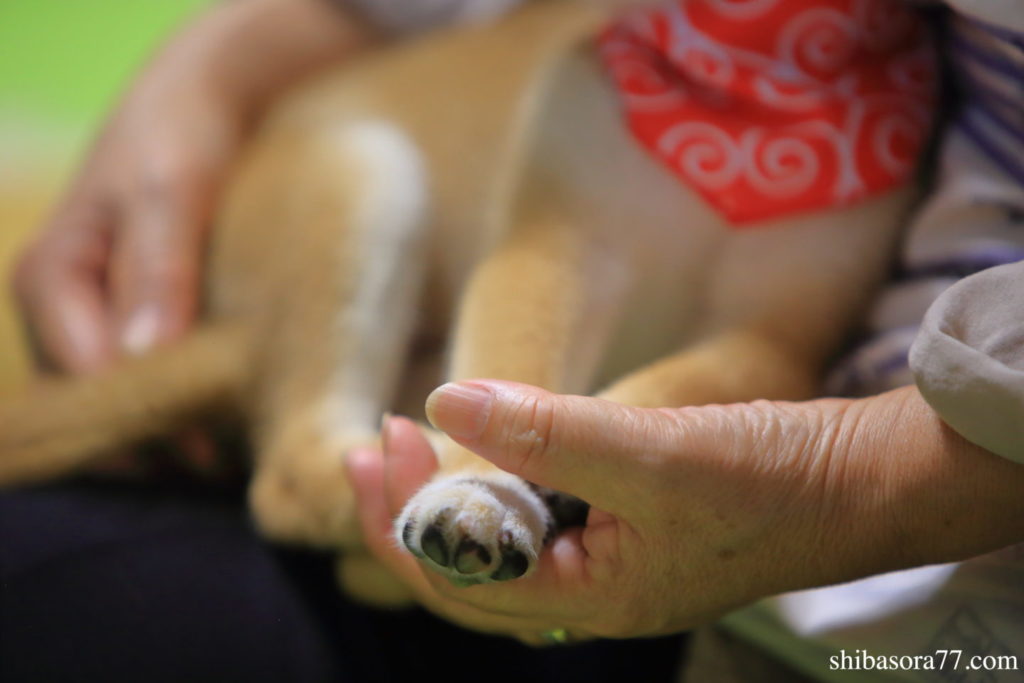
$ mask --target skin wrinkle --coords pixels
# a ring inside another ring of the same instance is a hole
[[[853,460],[847,464],[847,469],[852,469],[857,480],[848,485],[862,492],[868,491],[874,494],[849,501],[849,506],[865,517],[884,520],[885,524],[873,524],[871,532],[876,535],[879,529],[886,529],[886,538],[874,538],[875,542],[898,560],[900,566],[917,566],[925,562],[916,551],[916,544],[922,535],[916,530],[920,506],[906,501],[912,499],[917,477],[913,469],[915,464],[911,458],[910,467],[882,468],[878,460]],[[878,420],[863,401],[852,404],[845,417],[843,442],[851,452],[864,451],[863,443],[887,445],[894,463],[906,462],[903,455],[913,453],[913,448],[901,445],[911,443],[921,434],[917,428],[909,434],[898,426],[917,424],[909,406],[901,400],[896,406],[886,405],[891,417],[887,420]],[[841,511],[836,514],[851,514]]]
[[[810,428],[810,440],[802,444],[787,444],[787,450],[802,453],[803,460],[800,478],[807,493],[808,511],[797,522],[802,522],[811,533],[809,546],[818,550],[806,553],[803,570],[807,575],[828,578],[830,574],[836,574],[835,563],[830,571],[823,558],[838,552],[846,554],[858,547],[863,548],[871,546],[850,535],[859,528],[862,536],[870,527],[870,533],[875,533],[874,525],[855,525],[856,529],[844,520],[865,518],[859,509],[863,505],[865,488],[857,472],[850,467],[849,456],[851,442],[861,428],[861,417],[855,403],[848,401],[834,401],[830,407],[835,410],[807,411],[798,405],[783,405],[793,424]],[[850,556],[844,567],[859,567],[865,564],[864,555],[858,553]],[[835,580],[849,579],[847,568]],[[796,511],[790,516],[796,518]]]
[[[516,465],[512,471],[516,473],[529,471],[531,463],[543,462],[548,451],[555,428],[555,420],[554,411],[540,407],[539,402],[535,396],[526,396],[517,401],[510,410],[511,418],[504,422],[513,426],[512,431],[505,436],[506,460]],[[534,465],[535,469],[543,471],[543,465]],[[517,463],[513,456],[518,452],[520,456]],[[527,448],[520,448],[523,444]]]
[[[587,561],[595,560],[598,565],[607,569],[603,574],[616,574],[621,568],[621,564],[618,560],[627,550],[626,546],[630,539],[626,535],[627,531],[634,539],[637,535],[635,531],[621,520],[614,518],[602,510],[591,508],[587,521],[587,526],[580,531],[580,544],[585,553]],[[570,532],[575,534],[575,529]]]
[[[665,419],[655,418],[656,413],[645,412],[629,413],[625,415],[626,422],[623,427],[625,433],[633,434],[639,443],[657,444],[659,448],[643,450],[636,455],[635,461],[643,465],[661,462],[665,461],[665,454],[662,450],[662,445],[668,442]]]
[[[910,433],[895,428],[899,424],[916,425],[913,407],[902,401],[890,409],[893,415],[890,422],[873,419],[867,410],[861,411],[866,414],[856,426],[859,436],[869,442],[889,444],[899,462],[907,462],[903,467],[887,470],[880,480],[877,514],[890,521],[889,527],[892,537],[892,549],[902,563],[915,567],[922,562],[923,555],[918,545],[924,535],[919,530],[926,511],[923,506],[905,503],[917,497],[916,490],[926,490],[931,487],[928,480],[939,475],[939,471],[925,472],[922,480],[915,467],[916,463],[913,458],[906,461],[900,456],[914,451],[905,445],[923,436],[919,427]],[[947,463],[966,453],[964,442],[957,437],[953,443],[955,451],[938,466],[944,469]]]
[[[721,434],[727,438],[732,435],[723,429],[724,406],[711,406],[702,408],[664,409],[657,411],[672,418],[683,433],[695,427],[694,420],[701,422],[697,427],[697,434]],[[698,586],[707,585],[709,591],[727,577],[736,578],[720,570],[723,564],[719,561],[712,566],[696,565],[684,571],[683,577],[693,582],[693,593],[699,596],[703,591]],[[727,538],[737,527],[737,523],[729,516],[740,507],[725,504],[721,509],[730,511],[717,513],[715,524],[727,530]],[[670,566],[679,562],[678,558],[665,560],[673,543],[664,540],[656,543],[646,543],[647,547],[660,548],[662,557],[658,566]],[[666,470],[678,465],[678,458],[690,459],[693,453],[712,452],[697,443],[692,448],[679,455],[674,463],[670,457]],[[729,546],[741,548],[732,551],[737,558],[741,552],[749,555],[756,550],[750,547],[743,549],[745,544],[739,539],[729,538]],[[672,621],[672,616],[664,615],[663,623],[650,625],[644,632],[661,632],[667,630]],[[692,547],[697,548],[706,544],[718,535],[705,533],[694,539]],[[697,531],[705,525],[698,519],[690,523],[691,530]],[[747,452],[749,449],[724,449],[728,452]],[[715,557],[719,558],[719,548],[714,548],[710,551]],[[743,463],[736,461],[737,472],[742,472]],[[713,617],[706,608],[699,611]],[[698,551],[698,556],[704,555],[706,551]],[[698,469],[703,469],[704,465],[697,464]],[[757,541],[761,539],[760,534],[756,534]],[[683,438],[682,442],[686,443],[689,439]],[[745,592],[752,592],[747,586]],[[710,463],[711,468],[717,463]]]
[[[794,480],[801,483],[799,488],[805,493],[806,503],[801,509],[791,509],[789,516],[793,523],[807,528],[811,534],[808,545],[809,550],[801,554],[793,570],[789,585],[779,586],[783,590],[801,585],[802,576],[828,576],[828,571],[822,558],[827,555],[826,549],[839,543],[844,543],[850,533],[848,527],[832,521],[844,519],[837,511],[849,507],[844,503],[847,496],[843,487],[845,476],[841,458],[837,456],[836,447],[844,438],[841,415],[829,418],[817,413],[804,414],[798,405],[783,404],[783,417],[786,423],[780,430],[780,434],[799,433],[799,441],[782,441],[785,450],[795,454],[796,458],[792,459]],[[778,539],[777,553],[784,559],[790,556],[784,552],[785,539]]]
[[[794,492],[793,483],[810,479],[811,483],[822,475],[813,473],[818,465],[815,445],[808,440],[813,432],[800,420],[804,417],[792,406],[764,401],[741,407],[739,413],[744,425],[745,441],[725,450],[735,454],[733,463],[728,467],[741,477],[735,489],[743,499],[722,506],[719,521],[723,528],[728,530],[726,549],[729,559],[723,560],[721,543],[711,549],[717,560],[716,567],[742,560],[744,556],[768,556],[773,563],[789,563],[792,554],[783,551],[787,539],[776,536],[774,528],[764,529],[761,521],[749,519],[759,508],[790,510],[787,516],[800,526],[820,516],[812,508],[793,509],[791,497],[807,495],[810,502],[818,499],[812,489],[801,487]],[[779,487],[759,487],[752,492],[748,482],[758,478],[781,480]],[[764,444],[780,444],[785,435],[787,442],[796,433],[793,447],[781,448],[772,453],[764,452]],[[725,418],[730,407],[716,407],[709,411],[717,421]],[[801,559],[791,572],[783,572],[779,576],[799,576],[806,561]],[[744,585],[739,592],[754,595],[758,592],[751,585]],[[747,529],[742,538],[735,538],[733,531]],[[776,453],[793,453],[793,457],[779,458]],[[784,498],[775,502],[769,499],[776,495]]]
[[[666,437],[668,424],[662,419],[656,418],[656,414],[647,411],[629,412],[616,410],[615,419],[620,433],[630,434],[637,443],[653,444],[653,447],[639,451],[629,460],[608,460],[603,457],[605,467],[615,467],[616,471],[611,478],[619,490],[618,499],[627,496],[635,500],[647,500],[645,493],[654,487],[665,487],[679,473],[669,466],[675,454],[665,450],[665,444],[670,442]],[[643,474],[641,480],[629,475],[637,471]],[[660,513],[653,507],[645,508],[652,515]],[[624,492],[627,486],[631,489],[628,493]]]
[[[922,526],[929,528],[930,505],[922,505],[917,502],[920,495],[924,494],[927,500],[931,498],[928,492],[936,489],[935,480],[941,480],[946,469],[956,470],[956,462],[967,455],[967,442],[943,424],[936,425],[943,435],[952,436],[951,449],[941,460],[931,462],[924,468],[920,468],[916,457],[906,457],[914,454],[914,442],[927,439],[927,430],[914,419],[915,407],[902,400],[898,407],[898,419],[893,419],[891,431],[888,424],[882,425],[884,442],[889,445],[899,465],[887,471],[880,488],[885,494],[881,501],[886,518],[892,520],[892,529],[896,532],[894,548],[901,562],[921,564],[923,558],[935,555],[921,550],[920,543],[927,542],[934,534],[934,528],[925,534],[921,532]],[[969,510],[974,508],[973,501],[985,498],[986,491],[977,490],[966,497],[967,505],[952,507]],[[880,442],[878,419],[870,424],[872,441]],[[895,429],[898,424],[909,424],[917,426],[911,432]],[[962,487],[959,492],[949,491],[950,496],[963,495]],[[964,559],[960,556],[948,556],[947,560]],[[984,528],[984,524],[974,527]],[[977,457],[996,457],[987,455]]]
[[[616,466],[622,471],[623,477],[615,483],[617,487],[632,482],[634,486],[633,499],[643,500],[650,487],[666,488],[675,486],[674,482],[680,475],[676,464],[680,457],[680,443],[684,445],[688,439],[677,436],[687,432],[687,422],[680,415],[685,409],[657,408],[659,409],[615,410],[614,419],[622,422],[621,432],[635,435],[632,440],[648,444],[647,449],[633,455],[630,460],[610,460],[609,465]],[[637,473],[642,475],[643,481],[634,481]],[[657,513],[651,509],[651,514]]]
[[[557,542],[554,552],[563,552],[582,560],[578,563],[573,563],[574,571],[571,576],[566,576],[558,572],[559,579],[564,582],[564,587],[558,593],[566,595],[582,587],[581,595],[585,595],[591,590],[591,586],[600,579],[594,577],[590,568],[591,564],[596,564],[591,557],[585,555],[581,557],[573,546],[574,542],[579,546],[583,543],[577,538],[573,540],[572,536],[584,533],[583,530],[574,530],[569,532],[561,542],[563,548],[559,550]],[[593,630],[591,622],[595,621],[599,613],[607,606],[594,601],[583,600],[573,597],[572,605],[564,610],[569,613],[557,615],[562,624],[574,624],[574,631],[580,630],[576,625],[587,624],[587,630],[597,635]],[[556,567],[565,565],[555,564]]]

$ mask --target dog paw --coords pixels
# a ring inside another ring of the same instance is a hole
[[[546,540],[554,535],[555,521],[545,501],[534,488],[517,477],[504,473],[496,472],[476,475],[449,475],[436,479],[418,492],[408,503],[395,522],[395,534],[400,543],[430,568],[444,575],[454,584],[462,586],[515,579],[530,574]]]
[[[338,444],[328,449],[321,443],[287,453],[285,458],[277,454],[258,468],[249,490],[249,503],[254,520],[261,533],[272,540],[328,548],[350,547],[358,541],[360,534],[355,513],[354,498],[345,465],[345,459],[352,448],[372,444],[373,439],[353,439],[349,446]]]

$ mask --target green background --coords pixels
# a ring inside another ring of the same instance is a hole
[[[82,155],[122,88],[162,40],[208,0],[0,0],[0,283],[7,283],[9,271],[34,230],[44,223]],[[17,317],[5,287],[0,284],[0,393],[27,380],[30,366]]]
[[[21,128],[29,138],[41,131],[54,132],[66,144],[78,147],[89,138],[128,80],[167,34],[206,4],[207,0],[0,0],[0,117],[8,143]]]

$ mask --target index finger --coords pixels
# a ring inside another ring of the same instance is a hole
[[[405,504],[437,471],[437,461],[432,447],[418,426],[407,418],[387,415],[382,430],[384,465],[384,483],[390,513],[393,517],[398,515]]]

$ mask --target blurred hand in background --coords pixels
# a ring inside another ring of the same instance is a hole
[[[355,19],[323,0],[250,0],[244,3],[224,2],[213,7],[175,36],[140,74],[110,118],[70,188],[17,265],[14,281],[16,296],[44,366],[75,373],[99,369],[123,352],[137,353],[183,334],[196,318],[207,234],[219,195],[241,144],[268,105],[290,84],[368,44],[371,32]]]

